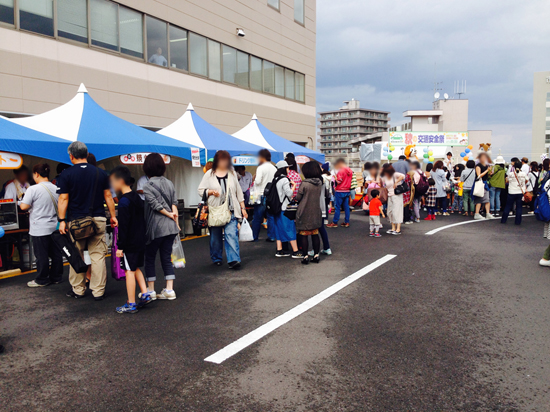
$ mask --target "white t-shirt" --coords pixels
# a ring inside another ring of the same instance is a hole
[[[530,168],[529,164],[522,164],[521,171],[527,176],[529,174]]]
[[[30,227],[29,234],[32,236],[43,236],[50,235],[57,229],[57,212],[53,198],[57,204],[59,195],[57,193],[57,187],[50,182],[45,182],[28,188],[23,199],[22,203],[31,206],[30,213]]]
[[[265,188],[268,183],[272,182],[276,171],[277,171],[276,167],[270,162],[265,162],[257,168],[256,173],[256,177],[254,182],[255,190],[263,195]]]
[[[12,199],[16,201],[20,201],[23,197],[23,196],[29,187],[29,184],[27,183],[23,186],[16,180],[14,180],[14,181],[7,185],[6,188],[5,192],[4,199]],[[19,190],[19,194],[22,196],[18,196],[18,192]]]
[[[142,176],[139,180],[138,178],[136,189],[138,191],[142,191],[149,179],[147,176]],[[142,193],[138,195],[143,199],[141,200],[145,200],[145,195]]]

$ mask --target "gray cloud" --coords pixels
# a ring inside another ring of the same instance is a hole
[[[443,91],[452,95],[454,80],[466,79],[469,85],[466,98],[470,99],[470,129],[493,129],[493,147],[507,156],[530,153],[532,104],[533,72],[550,69],[550,26],[547,19],[550,14],[550,2],[541,0],[524,1],[434,0],[415,2],[404,0],[369,1],[361,0],[317,0],[318,37],[317,42],[317,105],[319,110],[329,110],[339,106],[343,100],[354,98],[360,100],[363,107],[392,111],[392,125],[402,124],[402,112],[409,109],[429,108],[433,99],[434,66],[437,62],[437,80],[442,82]]]

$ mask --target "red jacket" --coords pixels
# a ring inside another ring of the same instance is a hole
[[[347,167],[342,167],[338,172],[336,176],[336,183],[335,192],[350,192],[353,173],[351,169]]]

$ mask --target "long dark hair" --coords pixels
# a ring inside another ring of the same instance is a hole
[[[543,170],[548,171],[550,170],[550,158],[545,158],[543,161],[542,166]]]
[[[304,176],[306,179],[317,178],[322,179],[321,169],[319,166],[318,162],[314,161],[310,161],[310,162],[305,163],[302,168],[302,172]]]
[[[221,160],[227,160],[229,163],[229,169],[231,166],[231,158],[230,153],[224,150],[220,150],[218,151],[217,151],[214,157],[212,168],[212,173],[214,173],[218,168]]]
[[[287,176],[287,167],[285,167],[277,169],[276,174],[275,172],[274,178],[276,178],[280,176]]]
[[[439,169],[443,169],[444,163],[443,165],[443,161],[439,160],[434,163],[433,170],[435,171]]]
[[[395,171],[394,167],[390,164],[389,164],[383,168],[381,175],[383,176],[387,175],[390,178],[394,177]]]

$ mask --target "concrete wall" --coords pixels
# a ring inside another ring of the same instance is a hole
[[[411,126],[412,131],[433,131],[435,132],[439,131],[438,126],[438,124],[432,124],[428,123],[428,117],[414,116],[412,119],[412,128]]]
[[[78,85],[83,81],[91,95],[98,103],[116,115],[139,125],[162,128],[183,114],[188,103],[192,102],[197,113],[205,119],[228,133],[233,133],[247,124],[254,112],[266,126],[287,139],[312,145],[315,138],[315,76],[316,0],[306,0],[306,26],[295,23],[293,14],[294,0],[281,0],[280,12],[268,6],[266,0],[252,0],[245,2],[237,0],[120,0],[123,4],[294,70],[306,74],[305,104],[299,103],[148,64],[105,51],[0,26],[0,111],[30,114],[37,114],[54,108],[66,102],[75,95]],[[234,35],[237,27],[243,28],[246,33],[245,39]]]
[[[532,143],[531,156],[528,158],[539,159],[541,154],[548,151],[548,146],[545,142],[546,130],[546,108],[550,106],[550,102],[547,102],[547,93],[550,93],[550,83],[548,83],[546,79],[550,77],[550,72],[538,72],[534,74],[533,100]]]
[[[433,108],[436,110],[443,110],[443,114],[439,119],[439,127],[438,131],[455,132],[468,130],[468,108],[469,104],[467,99],[461,100],[454,99],[450,100],[440,100],[434,103]]]

